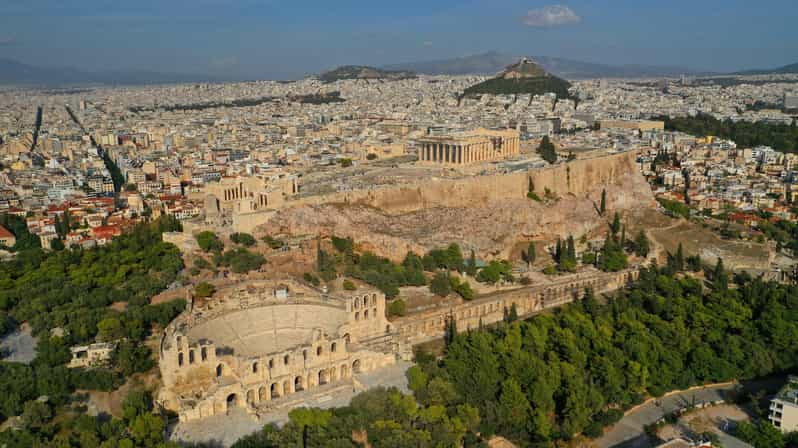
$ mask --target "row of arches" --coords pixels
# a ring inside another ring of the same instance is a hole
[[[188,354],[188,364],[190,365],[196,362],[195,349],[189,349]],[[207,347],[201,347],[200,352],[200,358],[201,362],[207,361],[208,357],[208,352]],[[178,362],[178,367],[184,366],[185,362],[185,356],[183,352],[179,350],[177,358]],[[178,336],[178,342],[180,339]]]
[[[353,303],[353,308],[356,310],[361,308],[361,306],[365,308],[366,307],[372,306],[376,307],[377,303],[377,295],[378,294],[374,293],[370,295],[364,295],[362,298],[358,296],[355,297]]]
[[[247,405],[254,405],[282,398],[288,395],[348,378],[361,371],[361,360],[354,360],[351,365],[347,363],[323,369],[303,375],[298,375],[289,377],[247,390],[243,398],[235,393],[229,394],[223,402],[224,411],[228,411],[233,407]],[[218,413],[218,405],[214,410]]]

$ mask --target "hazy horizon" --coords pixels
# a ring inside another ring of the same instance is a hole
[[[265,0],[173,0],[168,2],[145,0],[133,3],[98,0],[67,2],[47,0],[35,2],[12,1],[0,19],[0,57],[36,66],[76,68],[87,71],[123,70],[194,74],[231,78],[294,78],[346,64],[383,66],[398,63],[453,58],[493,51],[517,55],[538,55],[611,65],[644,65],[685,67],[693,70],[723,72],[760,68],[773,68],[798,61],[798,4],[777,0],[764,5],[741,1],[674,2],[651,4],[621,0],[605,6],[578,0],[562,4],[533,1],[406,1],[399,4],[376,4],[359,1],[340,1],[332,12],[328,3],[315,2],[287,3]]]

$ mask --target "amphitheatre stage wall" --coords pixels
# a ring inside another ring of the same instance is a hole
[[[593,272],[571,275],[555,282],[499,292],[470,301],[410,315],[393,321],[395,331],[406,343],[416,344],[443,337],[447,321],[453,318],[459,331],[478,328],[480,324],[485,325],[501,322],[507,312],[514,304],[520,319],[544,310],[564,305],[583,295],[586,288],[590,288],[597,294],[615,290],[638,278],[640,272],[636,267],[622,271],[611,273]]]
[[[375,208],[389,214],[402,214],[435,207],[477,207],[512,199],[525,198],[530,186],[541,198],[547,189],[561,196],[570,195],[580,197],[595,191],[598,186],[620,183],[626,176],[641,176],[636,166],[637,151],[630,151],[621,153],[597,156],[592,158],[579,159],[558,165],[503,174],[476,176],[458,179],[430,179],[418,183],[305,197],[287,201],[283,204],[283,208],[331,204],[361,205]],[[274,209],[247,213],[236,213],[233,218],[235,231],[250,232],[274,216]]]

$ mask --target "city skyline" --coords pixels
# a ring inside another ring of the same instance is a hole
[[[146,1],[127,4],[94,0],[71,4],[47,0],[36,5],[18,2],[8,5],[0,23],[0,57],[43,67],[69,66],[88,71],[131,70],[200,74],[227,78],[276,79],[296,78],[344,64],[382,65],[465,56],[493,50],[511,54],[543,55],[611,65],[638,64],[685,67],[693,70],[722,72],[775,67],[792,63],[798,58],[798,32],[790,26],[798,16],[798,6],[786,1],[772,1],[765,7],[747,2],[708,1],[698,4],[679,1],[661,5],[613,2],[612,6],[594,5],[582,0],[565,3],[525,1],[442,1],[431,4],[413,0],[399,4],[369,4],[357,1],[338,2],[333,12],[316,2],[297,4],[249,0],[215,0],[158,2]]]

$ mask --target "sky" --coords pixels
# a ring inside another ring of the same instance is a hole
[[[705,71],[727,71],[774,67],[798,62],[798,0],[577,0],[568,2],[504,0],[325,0],[0,0],[0,57],[39,66],[67,66],[89,71],[120,70],[141,70],[253,79],[286,79],[299,77],[346,64],[379,65],[466,56],[493,50],[514,55],[548,56],[617,65],[624,64],[676,66]]]

